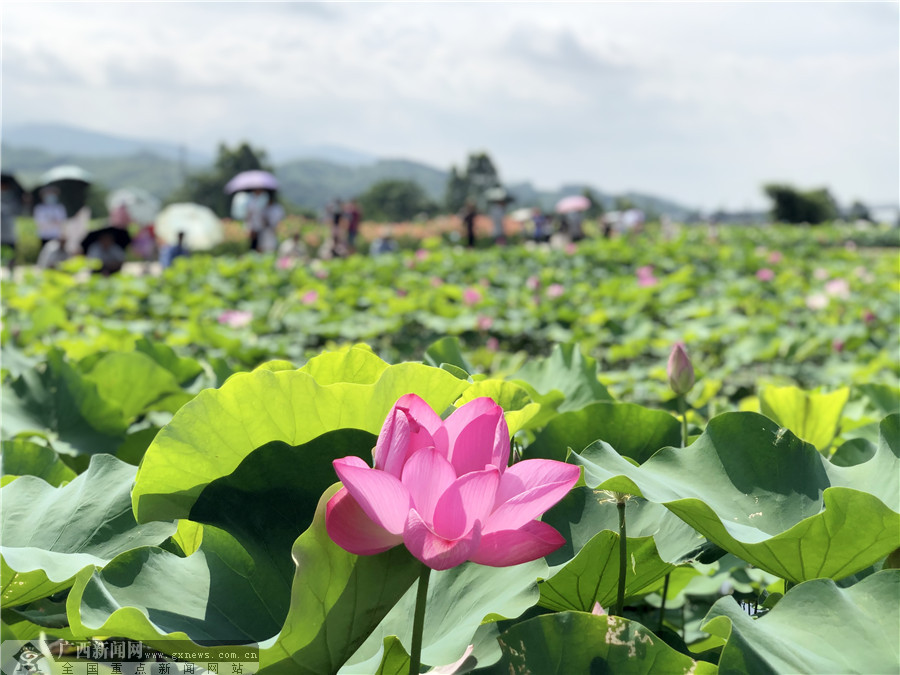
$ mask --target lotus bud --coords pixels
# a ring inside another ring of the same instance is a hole
[[[688,393],[692,388],[695,382],[695,376],[692,363],[686,351],[683,343],[679,342],[674,345],[669,358],[667,368],[668,381],[671,388],[676,394],[682,396]]]

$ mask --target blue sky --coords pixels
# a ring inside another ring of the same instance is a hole
[[[543,188],[581,180],[608,191],[641,190],[707,209],[764,206],[760,183],[782,179],[806,187],[828,185],[842,201],[898,202],[900,146],[900,22],[896,3],[501,3],[376,3],[366,4],[156,3],[4,3],[2,10],[2,126],[31,122],[67,123],[122,135],[172,140],[208,152],[220,141],[251,140],[279,160],[290,158],[295,147],[322,143],[337,144],[385,157],[408,157],[443,167],[462,162],[469,150],[488,149],[506,180],[530,179]]]

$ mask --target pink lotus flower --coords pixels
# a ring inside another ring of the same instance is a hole
[[[530,276],[526,281],[526,288],[533,291],[537,290],[540,286],[540,281],[539,277],[535,276]]]
[[[774,271],[768,268],[760,268],[756,273],[756,278],[761,281],[767,282],[772,281],[775,277]]]
[[[238,328],[246,326],[251,322],[253,317],[252,312],[241,310],[226,310],[219,315],[218,320],[219,324],[227,325],[233,328]]]
[[[815,268],[813,275],[816,280],[823,281],[829,277],[829,272],[824,268]]]
[[[547,290],[547,296],[552,299],[560,297],[564,294],[564,288],[561,284],[555,283],[549,286]]]
[[[490,330],[493,324],[493,320],[491,316],[481,315],[477,319],[477,325],[480,330],[485,331]]]
[[[475,398],[443,420],[420,398],[412,393],[400,398],[387,416],[374,449],[374,469],[356,455],[334,460],[333,465],[344,486],[327,502],[326,527],[331,539],[345,550],[358,555],[373,555],[403,544],[416,558],[433,569],[444,570],[469,561],[497,567],[519,564],[543,557],[561,546],[565,540],[553,527],[535,519],[563,498],[579,479],[579,467],[555,461],[536,459],[518,462],[509,467],[510,437],[502,409],[489,398]]]
[[[862,317],[865,323],[869,324],[875,321],[876,315],[870,310],[864,310]]]
[[[442,279],[438,277],[432,277],[430,282],[432,287],[436,288],[442,286],[444,283],[443,279]]]
[[[314,270],[314,274],[318,279],[322,280],[327,278],[328,276],[328,271],[325,269],[321,268]]]
[[[577,251],[577,247],[575,243],[569,243],[565,246],[565,250],[566,254],[571,255],[569,256],[574,255]]]
[[[498,338],[491,336],[486,342],[486,347],[489,351],[494,352],[498,351],[500,344]]]
[[[845,346],[844,340],[836,339],[832,343],[832,348],[834,352],[839,353],[843,351]]]
[[[639,287],[651,287],[657,285],[658,281],[655,277],[651,276],[649,277],[642,277],[638,279],[638,283]]]
[[[482,293],[478,289],[472,288],[467,288],[463,294],[463,300],[466,305],[471,306],[476,304],[482,300]]]
[[[844,279],[834,279],[827,282],[824,287],[827,295],[847,299],[850,294],[850,290],[849,283]]]
[[[291,269],[294,265],[294,259],[289,256],[285,256],[278,259],[276,264],[278,269],[282,270],[286,270]]]
[[[409,292],[405,289],[397,289],[396,292],[397,296],[402,298],[407,296]]]
[[[649,265],[645,266],[642,266],[636,269],[636,274],[638,281],[638,285],[641,287],[648,287],[655,286],[658,282],[653,273],[653,267]]]
[[[768,262],[772,264],[776,264],[780,262],[783,258],[782,252],[777,251],[772,251],[768,256]]]
[[[429,255],[429,251],[425,249],[418,249],[415,254],[416,259],[419,261],[424,261],[428,259]]]
[[[310,305],[315,303],[319,297],[318,291],[313,289],[306,292],[301,298],[301,302],[306,305]]]

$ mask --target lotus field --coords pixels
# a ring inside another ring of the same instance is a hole
[[[715,242],[697,228],[664,242],[652,229],[644,238],[590,241],[558,251],[517,246],[464,252],[436,239],[393,255],[295,263],[264,256],[188,258],[157,276],[86,276],[73,260],[65,271],[27,272],[2,287],[2,637],[51,646],[57,640],[127,640],[168,654],[180,674],[196,649],[244,661],[243,672],[302,674],[506,673],[544,675],[591,673],[900,673],[900,321],[898,249],[869,231],[774,227],[724,228]]]

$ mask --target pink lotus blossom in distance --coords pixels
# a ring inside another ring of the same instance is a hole
[[[290,256],[283,256],[278,259],[276,264],[278,269],[282,270],[286,270],[290,269],[294,266],[295,262],[294,258]]]
[[[876,320],[876,315],[870,310],[865,310],[862,315],[863,320],[866,324],[870,324]]]
[[[467,288],[463,294],[463,300],[466,305],[471,306],[476,304],[482,300],[482,293],[478,289],[472,288]]]
[[[226,310],[219,315],[218,320],[219,324],[227,325],[233,328],[238,328],[246,326],[252,321],[253,315],[251,311],[237,310]]]
[[[815,269],[813,275],[816,280],[820,281],[824,281],[829,277],[829,273],[827,269],[819,267]]]
[[[415,256],[418,261],[423,261],[427,260],[430,254],[428,250],[424,249],[419,249],[415,252]]]
[[[318,291],[317,292],[315,289],[305,292],[301,298],[301,302],[306,305],[310,305],[315,303],[319,297]]]
[[[779,251],[773,251],[769,253],[767,260],[770,264],[776,264],[780,262],[783,258],[783,254]]]
[[[323,268],[319,268],[314,271],[314,274],[318,279],[323,280],[328,277],[328,271]]]
[[[547,296],[552,299],[557,298],[563,295],[565,290],[563,285],[556,283],[549,285],[547,292]]]
[[[577,251],[577,246],[575,243],[569,242],[565,247],[565,251],[567,255],[574,255]]]
[[[636,274],[638,281],[638,285],[641,287],[651,287],[656,285],[658,281],[654,275],[652,266],[646,265],[647,266],[642,266],[636,269]]]
[[[844,279],[834,279],[825,283],[825,290],[826,294],[831,296],[845,299],[849,297],[850,293],[850,287],[848,282]]]
[[[402,298],[407,296],[408,295],[408,291],[406,289],[398,288],[396,291],[397,296]]]
[[[760,268],[756,273],[756,278],[761,281],[767,282],[772,281],[775,277],[774,271],[768,268]]]
[[[326,527],[330,538],[343,549],[358,555],[373,555],[403,544],[419,560],[432,569],[445,570],[469,561],[496,567],[511,566],[540,558],[559,548],[566,541],[553,527],[535,519],[562,499],[576,483],[581,472],[577,466],[551,460],[533,459],[509,465],[510,437],[502,408],[485,396],[466,403],[444,420],[414,393],[399,398],[386,418],[374,450],[374,469],[356,455],[334,460],[333,465],[344,486],[327,502]]]
[[[527,289],[533,291],[537,290],[540,286],[540,281],[539,277],[533,275],[533,276],[528,277],[525,284]]]
[[[480,330],[485,331],[490,330],[493,325],[493,321],[492,317],[485,315],[480,315],[477,319],[477,325]]]
[[[495,352],[499,350],[500,344],[498,338],[491,336],[493,337],[489,337],[485,344],[486,348],[491,352]]]
[[[443,285],[444,283],[443,279],[441,279],[441,278],[436,276],[431,278],[430,283],[432,287],[437,288]]]

